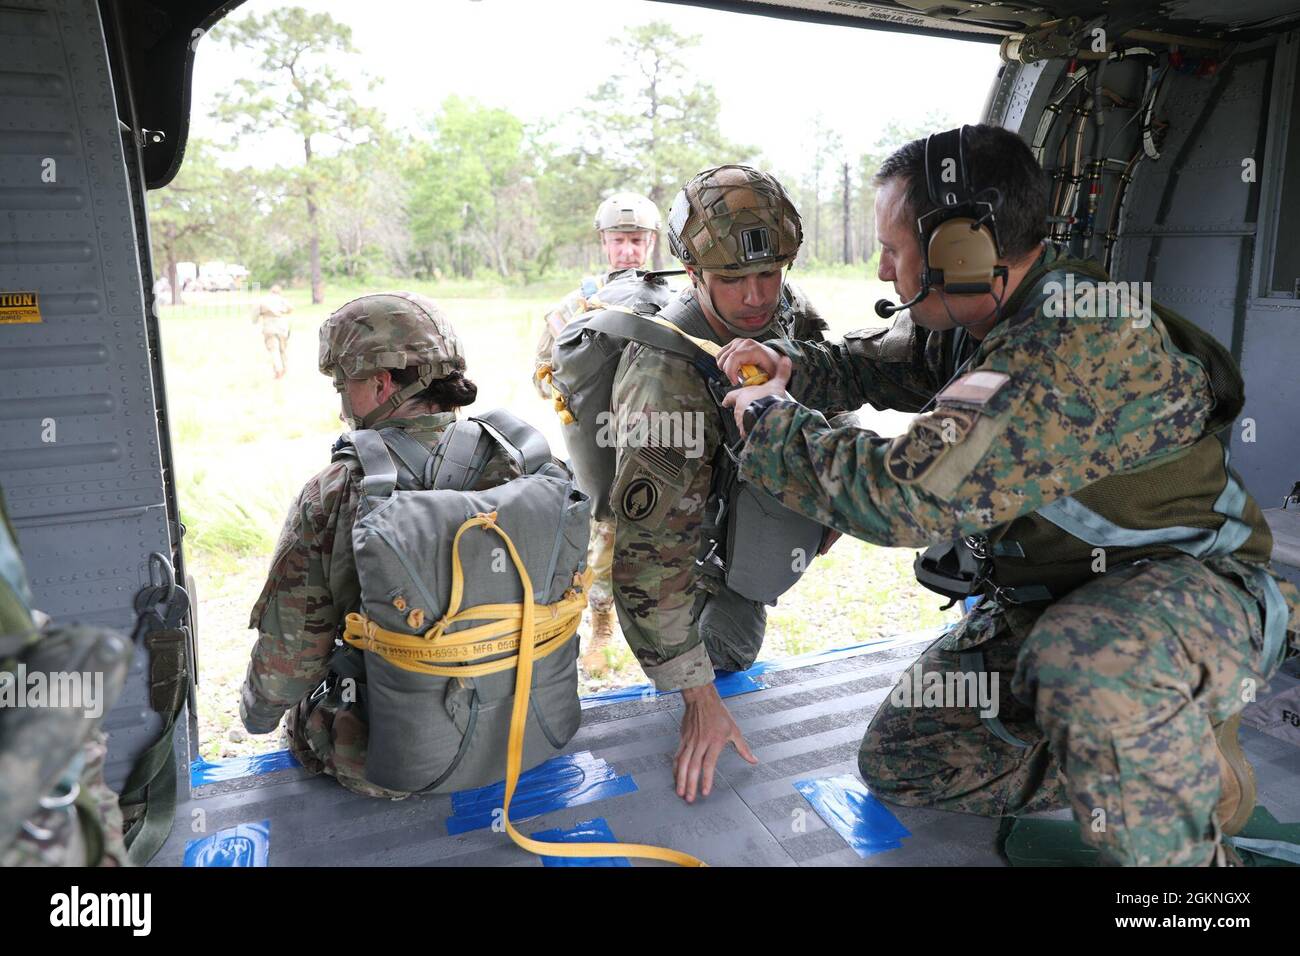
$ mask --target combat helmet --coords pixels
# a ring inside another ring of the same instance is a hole
[[[782,266],[794,259],[803,240],[800,216],[780,183],[772,176],[745,165],[725,165],[704,170],[690,179],[675,198],[668,217],[668,239],[671,253],[687,266],[731,276],[738,276]]]
[[[594,228],[599,232],[607,231],[628,232],[645,230],[657,232],[661,229],[661,218],[658,208],[651,200],[639,194],[628,192],[619,192],[608,197],[600,203],[594,218]]]
[[[319,370],[333,378],[335,387],[343,396],[344,415],[351,427],[368,428],[433,382],[465,367],[462,345],[445,314],[433,301],[416,293],[394,292],[367,295],[354,299],[337,310],[321,325],[319,333]],[[399,389],[382,405],[360,419],[353,415],[345,388],[346,379],[366,379],[380,370],[417,368],[419,379]]]

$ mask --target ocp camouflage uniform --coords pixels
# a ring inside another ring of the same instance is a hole
[[[680,448],[618,447],[615,479],[610,501],[617,516],[613,568],[615,600],[623,633],[648,677],[663,691],[701,686],[714,680],[714,669],[743,670],[754,661],[761,643],[765,608],[693,573],[700,540],[701,520],[713,476],[712,462],[724,439],[719,410],[700,374],[684,359],[634,344],[624,351],[615,376],[611,405],[615,422],[626,415],[631,422],[644,413],[696,417],[703,424],[702,455],[690,457]],[[795,284],[786,282],[777,319],[780,331],[766,335],[821,341],[827,325]],[[704,318],[689,287],[661,313],[689,334],[723,344]],[[702,607],[696,597],[705,589],[715,606],[710,616],[721,623],[702,637],[698,623]],[[758,619],[757,634],[747,622]],[[846,406],[828,405],[833,414]]]
[[[281,294],[269,293],[257,305],[256,317],[268,348],[276,347],[275,339],[286,340],[291,332],[287,315],[291,310],[289,303]]]
[[[14,709],[0,706],[0,866],[130,866],[123,834],[123,819],[116,794],[104,780],[106,737],[96,726],[99,718],[87,717],[72,707],[43,708],[34,720]],[[20,661],[28,673],[49,673],[73,666],[79,671],[102,673],[104,699],[99,702],[105,714],[123,685],[130,656],[130,644],[123,635],[78,625],[51,629],[45,616],[32,608],[32,595],[3,499],[0,495],[0,680],[15,682]],[[55,781],[59,793],[40,793],[40,781]]]
[[[273,556],[266,584],[251,613],[249,626],[259,631],[241,693],[241,716],[250,733],[270,733],[289,709],[287,728],[292,753],[309,770],[329,773],[350,789],[367,795],[399,798],[408,794],[377,787],[364,780],[367,730],[363,699],[359,700],[355,684],[330,678],[330,660],[346,614],[360,607],[360,585],[356,573],[351,532],[361,494],[360,471],[354,458],[333,462],[307,482],[290,509]],[[376,429],[400,428],[432,450],[443,431],[457,419],[454,411],[406,418],[385,419],[373,425]],[[518,476],[521,472],[496,446],[474,490],[490,488]]]
[[[551,397],[551,388],[542,371],[550,365],[555,338],[572,320],[590,309],[589,302],[609,280],[627,270],[614,270],[604,274],[585,277],[578,288],[564,297],[559,304],[547,314],[537,347],[533,383],[540,396],[547,399]],[[611,578],[615,533],[614,521],[593,521],[588,556],[588,565],[593,573],[591,586],[588,593],[590,606],[594,612],[607,611],[613,604]]]
[[[895,440],[829,426],[819,413],[794,402],[776,402],[761,415],[744,451],[742,475],[805,514],[877,545],[920,548],[966,535],[994,561],[981,604],[913,664],[902,680],[917,688],[918,673],[985,672],[998,679],[998,714],[983,722],[976,708],[880,705],[863,740],[858,766],[875,793],[896,803],[1002,816],[1071,804],[1086,839],[1112,864],[1204,864],[1213,857],[1220,834],[1214,811],[1221,787],[1212,726],[1241,709],[1280,664],[1281,648],[1264,651],[1269,622],[1275,639],[1300,628],[1300,592],[1266,568],[1272,540],[1256,504],[1245,492],[1231,505],[1233,477],[1215,433],[1229,426],[1241,408],[1240,376],[1228,353],[1192,325],[1158,307],[1147,323],[1125,315],[1054,317],[1048,307],[1050,284],[1072,270],[1079,290],[1097,277],[1047,251],[1002,309],[1003,318],[980,344],[960,330],[927,333],[902,316],[889,328],[862,332],[825,346],[776,345],[795,361],[790,392],[804,404],[869,402],[877,407],[917,412],[939,391],[936,407]],[[1134,527],[1127,545],[1096,548],[1065,530],[1081,512],[1108,534]],[[1173,526],[1209,541],[1200,558],[1141,537]],[[1290,607],[1265,618],[1271,578]],[[965,357],[973,355],[966,375],[947,384]]]

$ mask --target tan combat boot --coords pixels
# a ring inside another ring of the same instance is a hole
[[[591,608],[592,624],[592,635],[581,661],[584,670],[589,674],[603,673],[607,667],[604,650],[612,641],[615,623],[615,612],[612,606],[601,609]]]
[[[1257,791],[1254,772],[1240,745],[1238,734],[1242,717],[1239,712],[1214,728],[1221,779],[1221,793],[1216,809],[1216,816],[1225,835],[1235,835],[1242,830],[1255,808]]]

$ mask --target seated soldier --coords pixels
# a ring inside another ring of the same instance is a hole
[[[330,668],[345,616],[359,605],[360,596],[351,533],[361,495],[359,468],[354,458],[335,460],[306,483],[287,515],[265,585],[251,613],[250,625],[259,631],[241,694],[241,717],[250,734],[274,732],[287,709],[290,749],[306,768],[333,774],[345,787],[367,795],[400,798],[409,794],[373,785],[365,777],[368,726],[363,705]],[[460,342],[443,312],[430,299],[403,292],[362,296],[338,309],[320,328],[320,370],[334,376],[342,404],[341,418],[350,428],[399,429],[430,450],[457,417],[457,409],[475,401],[478,387],[465,377],[465,362]],[[495,445],[473,489],[492,488],[522,474],[519,467]]]

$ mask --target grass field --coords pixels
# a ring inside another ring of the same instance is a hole
[[[356,295],[395,287],[381,282],[355,288],[329,287],[324,305],[310,306],[307,290],[289,289],[286,295],[294,306],[287,375],[275,381],[258,327],[251,320],[252,298],[235,294],[194,294],[182,307],[161,307],[161,328],[187,560],[197,583],[202,754],[208,758],[263,752],[279,745],[274,737],[246,738],[238,717],[238,694],[255,634],[248,626],[248,613],[260,591],[281,523],[302,484],[328,462],[330,446],[341,430],[337,397],[328,378],[317,372],[317,328],[330,311]],[[940,598],[918,587],[911,575],[912,552],[874,547],[843,538],[828,556],[816,560],[798,586],[770,611],[764,659],[861,642],[877,636],[931,626],[952,618],[939,610]],[[396,285],[427,294],[442,304],[465,344],[470,376],[479,386],[478,408],[507,407],[543,430],[557,450],[562,448],[557,419],[528,383],[541,315],[577,281],[571,277],[529,287],[507,287],[488,282]],[[879,322],[870,307],[888,288],[863,276],[798,274],[797,280],[832,324],[832,335]],[[583,674],[584,692],[639,683],[646,679],[624,644],[608,653],[610,668],[598,678]],[[863,421],[882,434],[896,434],[905,426],[906,416],[866,409]]]

